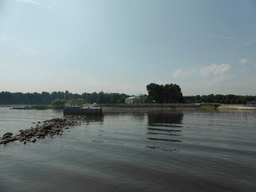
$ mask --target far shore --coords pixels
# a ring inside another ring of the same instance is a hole
[[[102,112],[125,112],[129,111],[132,112],[142,112],[159,111],[167,111],[184,110],[189,110],[193,111],[197,110],[201,110],[201,108],[197,107],[179,107],[175,108],[169,107],[102,107]]]
[[[130,107],[126,106],[128,107],[102,107],[102,112],[125,112],[129,111],[134,112],[140,112],[159,111],[178,111],[185,110],[189,111],[208,110],[214,110],[214,106],[210,107],[209,106],[203,107],[198,106],[198,107],[176,107]],[[252,107],[243,105],[229,105],[225,104],[227,105],[222,105],[216,108],[216,110],[256,110],[256,107]]]
[[[128,112],[126,111],[135,112],[141,112],[160,111],[178,111],[185,110],[189,111],[208,110],[214,110],[214,106],[212,105],[201,105],[201,106],[197,104],[166,104],[168,105],[160,104],[157,104],[153,105],[129,105],[115,105],[113,106],[109,105],[105,106],[103,105],[98,107],[102,107],[102,112]],[[217,110],[256,110],[256,106],[251,106],[239,104],[222,104],[215,109]],[[46,105],[36,105],[32,107],[30,106],[16,106],[11,109],[50,109],[54,108],[55,109],[59,109],[56,107],[54,107]],[[95,105],[93,106],[98,106],[96,105]]]
[[[243,105],[222,105],[216,108],[219,110],[256,110],[256,107],[249,106]]]

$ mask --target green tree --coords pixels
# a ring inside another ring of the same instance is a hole
[[[87,101],[83,98],[77,98],[79,99],[75,100],[75,103],[80,104],[85,104],[86,102]]]
[[[145,103],[152,103],[153,99],[152,96],[147,95],[145,98]]]
[[[148,97],[149,95],[148,101],[154,100],[157,103],[181,103],[185,102],[180,88],[178,85],[174,84],[159,85],[154,83],[152,83],[146,86],[148,93]]]
[[[195,103],[201,103],[202,101],[201,100],[201,96],[200,95],[196,95],[195,98]]]
[[[58,98],[59,99],[55,99],[52,103],[52,105],[63,105],[65,102],[64,98],[63,100],[62,100]]]
[[[217,99],[215,99],[215,103],[219,103],[220,101]]]
[[[236,104],[236,100],[234,99],[232,99],[231,102],[231,104]]]
[[[67,100],[67,103],[75,103],[77,101],[74,99],[71,99]]]
[[[118,103],[121,103],[119,104],[124,103],[125,103],[125,99],[129,97],[130,96],[123,93],[120,95],[120,100],[119,98]]]
[[[99,91],[97,102],[98,104],[102,104],[105,103],[105,96],[103,91],[101,91],[100,93]]]

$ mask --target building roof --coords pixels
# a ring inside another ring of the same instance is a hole
[[[125,98],[128,99],[139,99],[137,97],[133,96],[131,97]]]

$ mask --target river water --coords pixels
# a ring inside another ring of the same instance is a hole
[[[106,113],[101,117],[88,117],[78,120],[78,124],[65,131],[64,135],[51,138],[40,139],[33,143],[24,144],[17,141],[0,146],[0,191],[115,191],[252,191],[256,191],[256,111],[214,111],[210,112],[196,111],[170,111],[172,112],[122,113]],[[0,136],[9,131],[15,134],[21,129],[26,129],[42,121],[63,116],[62,111],[48,110],[13,110],[3,105],[0,109]]]

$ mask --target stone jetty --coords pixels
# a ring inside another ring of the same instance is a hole
[[[62,135],[63,129],[69,129],[69,126],[72,126],[76,124],[76,121],[65,118],[55,118],[53,119],[44,121],[42,125],[37,124],[34,128],[32,127],[28,129],[19,131],[20,133],[14,136],[13,133],[9,132],[5,133],[2,138],[1,136],[0,139],[0,144],[5,144],[17,140],[26,144],[27,141],[31,142],[35,142],[36,140],[36,138],[43,138],[46,136],[52,136],[56,134],[58,135]]]

